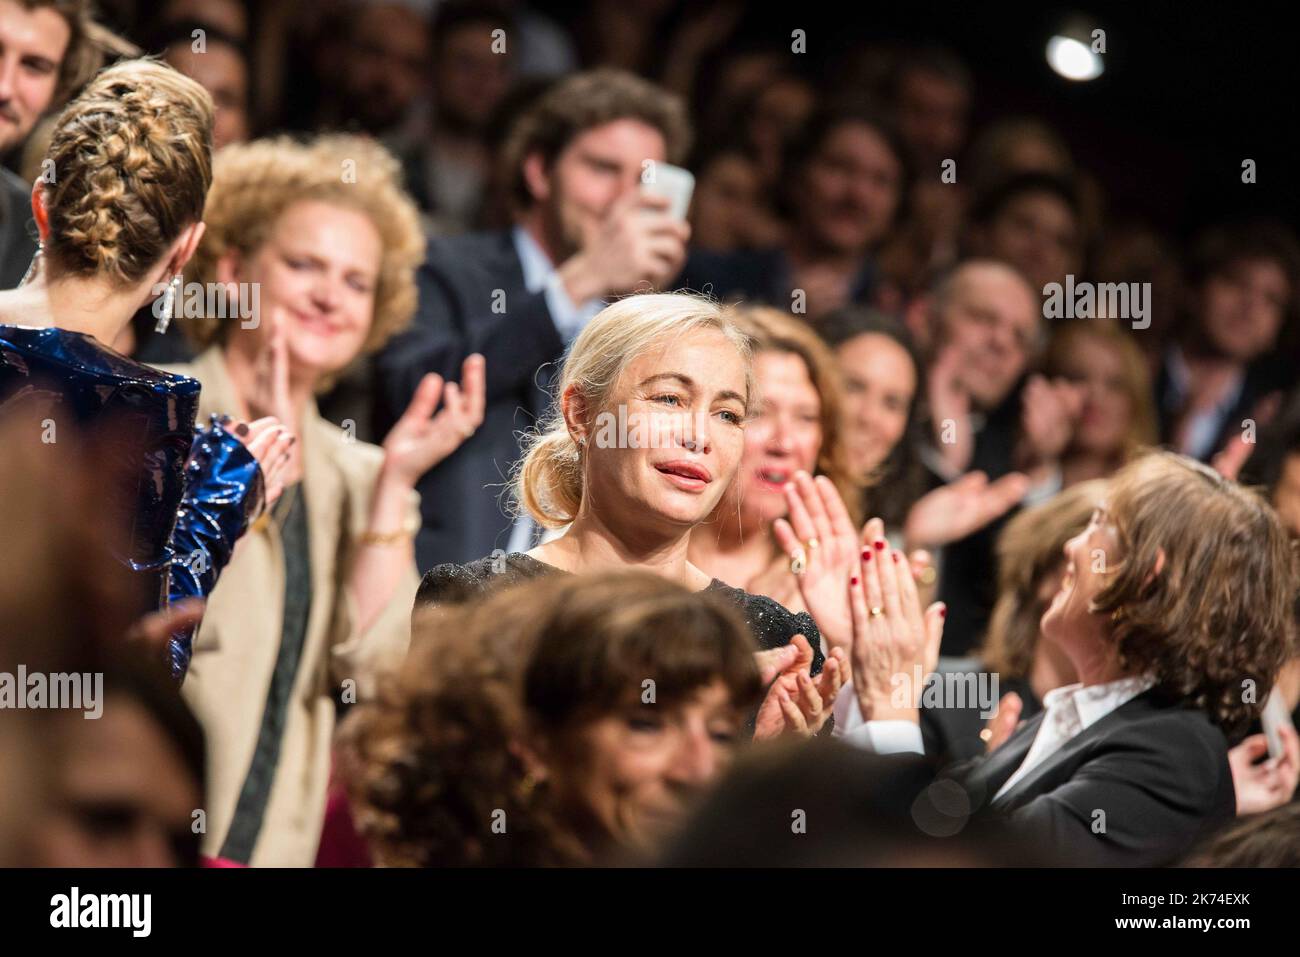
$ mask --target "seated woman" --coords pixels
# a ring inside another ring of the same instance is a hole
[[[359,832],[368,839],[377,865],[404,866],[589,864],[652,852],[726,767],[739,744],[745,716],[762,693],[753,640],[734,605],[721,592],[702,599],[687,588],[647,572],[624,571],[588,576],[554,575],[497,590],[479,602],[423,610],[416,616],[411,653],[401,671],[374,702],[359,706],[340,728],[340,760]]]
[[[695,529],[690,538],[689,558],[692,564],[721,581],[772,598],[791,610],[804,609],[789,559],[778,546],[771,526],[788,512],[785,487],[801,473],[827,475],[847,502],[856,498],[841,440],[838,371],[830,351],[804,323],[771,307],[749,307],[736,310],[737,325],[753,340],[753,364],[758,400],[744,428],[744,449],[738,474],[708,520]]]
[[[973,809],[988,808],[1081,864],[1158,866],[1179,860],[1203,838],[1233,818],[1236,803],[1227,746],[1258,714],[1294,641],[1295,557],[1278,516],[1262,498],[1190,459],[1168,453],[1151,453],[1118,471],[1089,526],[1066,545],[1066,573],[1041,622],[1043,636],[1068,658],[1080,680],[1047,693],[1040,714],[1026,722],[993,754],[955,767],[951,773],[967,789]],[[898,611],[898,599],[884,591],[863,562],[869,594],[855,598],[854,690],[865,724],[847,730],[846,738],[879,745],[885,732],[911,734],[913,751],[919,749],[916,707],[898,699],[890,676],[929,664],[931,634]]]
[[[103,70],[62,112],[54,126],[46,160],[54,176],[39,179],[32,191],[32,211],[41,242],[36,257],[20,288],[0,293],[0,417],[23,421],[50,441],[70,441],[75,433],[94,441],[97,462],[135,462],[135,469],[108,482],[103,497],[105,519],[131,533],[117,557],[134,572],[132,598],[139,615],[211,593],[240,536],[262,507],[279,495],[291,434],[271,417],[250,424],[225,420],[195,433],[200,383],[134,362],[110,349],[139,309],[152,302],[161,327],[173,317],[181,272],[202,237],[204,201],[211,179],[212,101],[202,87],[161,63],[132,59]],[[174,677],[183,677],[191,655],[188,628],[169,643],[168,656]]]
[[[566,529],[560,536],[525,553],[499,554],[465,565],[439,565],[425,575],[418,594],[420,604],[464,600],[504,583],[545,575],[642,568],[696,592],[716,593],[738,605],[761,647],[772,649],[802,634],[813,648],[812,674],[821,671],[819,597],[804,603],[809,611],[794,614],[770,598],[749,594],[708,575],[691,562],[688,550],[692,532],[712,514],[736,476],[743,453],[745,424],[753,395],[750,342],[726,310],[704,298],[685,294],[630,295],[602,310],[574,341],[560,371],[556,408],[538,433],[532,434],[517,472],[517,497],[541,527]],[[819,678],[824,696],[837,684],[843,655],[836,655],[836,665]]]
[[[377,661],[404,652],[418,579],[412,546],[419,519],[415,480],[455,449],[482,419],[484,366],[478,357],[466,362],[463,389],[427,376],[407,412],[377,449],[321,418],[314,396],[361,354],[377,349],[410,318],[415,306],[414,272],[424,250],[415,208],[400,189],[397,163],[384,149],[361,137],[331,136],[300,144],[283,138],[228,147],[218,155],[206,211],[208,230],[195,258],[197,279],[225,291],[228,306],[256,295],[254,316],[208,314],[185,327],[206,350],[179,371],[203,382],[203,407],[242,415],[274,412],[297,432],[288,487],[279,507],[251,530],[213,595],[195,644],[195,663],[185,690],[211,741],[205,854],[240,863],[309,867],[315,860],[325,806],[337,688],[346,704],[366,693]]]

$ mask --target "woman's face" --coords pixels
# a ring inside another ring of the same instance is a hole
[[[239,281],[260,283],[259,325],[252,333],[265,343],[271,332],[270,316],[279,314],[285,332],[292,375],[297,378],[315,379],[344,369],[358,354],[370,330],[383,250],[380,234],[371,219],[360,211],[316,200],[304,200],[289,207],[277,220],[264,243],[237,269]]]
[[[865,333],[844,342],[837,350],[844,381],[845,439],[850,465],[856,475],[867,475],[881,464],[902,439],[907,427],[909,412],[917,387],[916,371],[908,352],[890,337],[879,333]]]
[[[707,518],[735,478],[743,450],[747,389],[745,361],[734,345],[717,330],[699,330],[677,337],[633,360],[613,390],[608,406],[591,416],[586,434],[585,505],[620,526],[632,515],[642,525],[675,527],[684,533]]]
[[[1068,541],[1064,549],[1065,564],[1059,587],[1041,620],[1041,633],[1065,649],[1079,649],[1091,641],[1104,641],[1106,632],[1104,615],[1091,611],[1091,603],[1110,581],[1111,572],[1122,558],[1117,531],[1104,503],[1095,510],[1087,527],[1078,535]]]
[[[765,526],[786,514],[787,508],[782,488],[798,470],[814,473],[822,442],[821,400],[802,358],[793,353],[768,351],[757,354],[754,364],[758,393],[756,406],[746,425],[743,457],[739,475],[727,499],[737,498],[740,511],[747,523]],[[734,506],[724,500],[723,512]]]
[[[1121,455],[1132,424],[1133,406],[1126,383],[1122,357],[1117,347],[1094,335],[1077,336],[1064,362],[1062,372],[1068,380],[1083,387],[1084,405],[1074,439],[1077,450],[1096,455],[1113,456]]]
[[[642,704],[639,697],[622,711],[599,718],[582,727],[574,744],[572,770],[555,784],[587,811],[624,847],[648,848],[680,822],[694,800],[730,763],[743,721],[722,681],[717,679],[678,704]]]

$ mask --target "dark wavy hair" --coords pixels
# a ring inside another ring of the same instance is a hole
[[[734,607],[642,571],[590,576],[554,575],[496,590],[478,602],[438,606],[416,614],[411,653],[401,671],[382,685],[375,702],[359,706],[340,728],[340,760],[358,826],[380,864],[408,866],[509,866],[583,863],[593,856],[591,820],[578,809],[563,805],[549,782],[534,785],[519,745],[525,735],[544,738],[550,752],[581,758],[582,733],[591,721],[641,701],[646,678],[655,681],[655,706],[670,705],[721,679],[740,717],[756,703],[761,692],[751,635]],[[558,777],[569,770],[559,765],[546,769]]]
[[[1152,452],[1123,467],[1112,479],[1105,506],[1116,528],[1122,557],[1112,570],[1115,576],[1093,600],[1092,610],[1110,616],[1110,633],[1126,671],[1154,673],[1160,692],[1204,710],[1232,739],[1255,721],[1282,664],[1294,654],[1295,621],[1292,611],[1296,588],[1296,562],[1293,546],[1276,512],[1261,496],[1193,460],[1170,452]],[[1153,577],[1161,553],[1164,564]]]

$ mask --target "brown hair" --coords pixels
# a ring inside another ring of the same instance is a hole
[[[51,231],[45,250],[55,268],[76,275],[106,274],[119,284],[137,284],[154,268],[183,230],[201,220],[204,201],[211,179],[212,99],[199,84],[152,58],[121,62],[101,72],[59,116],[47,155],[55,175],[42,188]]]
[[[138,55],[139,49],[94,20],[91,0],[19,0],[20,5],[27,10],[51,9],[65,20],[70,32],[69,41],[59,68],[59,76],[54,95],[54,104],[62,104],[91,78],[108,60],[118,57]]]
[[[1047,604],[1038,597],[1039,589],[1048,576],[1064,565],[1064,545],[1089,524],[1090,516],[1104,498],[1107,481],[1098,479],[1072,485],[1046,502],[1020,512],[1006,524],[997,541],[998,578],[998,597],[992,613],[981,655],[985,667],[1006,679],[1027,678],[1030,674],[1039,635],[1039,624]]]
[[[1064,322],[1054,328],[1046,355],[1044,371],[1050,376],[1063,376],[1080,339],[1092,337],[1115,349],[1119,354],[1123,371],[1124,389],[1130,403],[1131,418],[1122,451],[1125,461],[1158,441],[1155,409],[1151,398],[1153,393],[1147,361],[1131,335],[1111,319],[1076,319]]]
[[[752,353],[772,352],[792,354],[802,361],[820,400],[820,423],[822,439],[815,467],[816,474],[826,475],[837,488],[856,524],[860,520],[861,488],[854,479],[843,443],[842,404],[838,362],[829,347],[810,327],[790,314],[770,306],[742,306],[735,310],[737,326],[753,340]]]
[[[679,700],[716,679],[724,681],[739,712],[754,706],[761,692],[751,635],[733,607],[643,571],[584,576],[556,575],[504,588],[473,604],[438,606],[416,614],[411,654],[400,672],[383,685],[377,701],[358,707],[341,727],[342,762],[359,830],[370,842],[379,864],[412,866],[574,863],[589,856],[570,813],[560,806],[548,785],[532,787],[518,745],[527,732],[561,743],[572,740],[587,721],[642,700],[645,679],[654,680],[656,704]],[[506,833],[492,833],[495,812],[505,813]]]
[[[193,273],[199,282],[216,283],[218,262],[231,250],[248,257],[260,247],[285,211],[301,201],[318,200],[365,213],[379,233],[383,248],[379,274],[374,293],[374,316],[361,353],[374,352],[408,323],[417,305],[415,271],[424,256],[425,245],[416,207],[402,189],[400,165],[387,149],[367,137],[337,134],[320,136],[302,143],[285,136],[231,145],[219,151],[205,212],[206,232],[193,260]],[[186,332],[201,347],[224,341],[233,326],[217,315],[185,323]]]
[[[658,130],[665,139],[667,161],[677,163],[686,155],[690,144],[690,129],[685,106],[680,97],[631,73],[607,68],[577,73],[558,82],[539,97],[517,120],[502,148],[502,183],[510,183],[514,201],[522,208],[530,207],[534,201],[522,174],[523,161],[532,153],[540,153],[548,168],[571,142],[586,130],[622,119],[637,119]]]
[[[1300,803],[1292,801],[1266,812],[1240,817],[1210,840],[1186,862],[1185,866],[1202,867],[1300,868]]]
[[[1105,507],[1116,528],[1122,558],[1109,569],[1114,578],[1093,598],[1092,611],[1110,616],[1110,632],[1123,667],[1130,673],[1150,671],[1165,694],[1206,711],[1230,736],[1244,729],[1258,714],[1282,664],[1293,655],[1296,566],[1292,543],[1275,512],[1262,497],[1191,459],[1168,452],[1153,452],[1131,462],[1112,477]],[[1164,566],[1152,577],[1162,554]]]

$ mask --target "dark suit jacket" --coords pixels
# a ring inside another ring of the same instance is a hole
[[[793,287],[789,260],[781,247],[759,250],[741,250],[723,253],[699,249],[691,249],[679,277],[668,287],[707,293],[722,301],[738,300],[750,303],[766,303],[788,311],[791,307]],[[850,299],[856,303],[868,303],[875,292],[878,281],[877,269],[872,261],[868,261],[856,278],[850,291]]]
[[[1163,700],[1155,688],[1134,698],[1084,730],[995,801],[993,797],[1023,762],[1043,719],[1043,712],[1026,722],[994,753],[954,767],[949,774],[964,785],[975,808],[986,808],[1060,855],[1064,863],[1093,866],[1161,866],[1175,863],[1187,855],[1204,837],[1231,821],[1235,813],[1235,796],[1224,734],[1204,712]]]
[[[1233,406],[1224,415],[1210,452],[1205,458],[1206,463],[1234,437],[1242,434],[1242,420],[1252,417],[1259,402],[1273,392],[1287,392],[1295,383],[1294,368],[1287,359],[1275,353],[1261,357],[1247,367],[1242,383],[1241,392]],[[1164,444],[1171,444],[1181,411],[1167,356],[1159,368],[1154,388],[1160,441]]]
[[[469,353],[481,352],[486,358],[487,402],[484,423],[471,438],[419,481],[423,526],[416,539],[417,560],[422,570],[446,562],[465,563],[507,546],[511,519],[507,513],[509,471],[519,456],[518,431],[531,427],[548,406],[549,367],[563,354],[563,344],[541,293],[528,294],[510,230],[432,239],[425,262],[418,272],[419,304],[412,326],[391,342],[375,360],[376,433],[382,437],[405,409],[424,373],[436,372],[451,381],[460,381],[460,365]]]
[[[31,186],[7,169],[0,167],[0,289],[8,289],[16,287],[25,274],[36,251],[36,244],[27,230],[27,225],[31,220]]]

